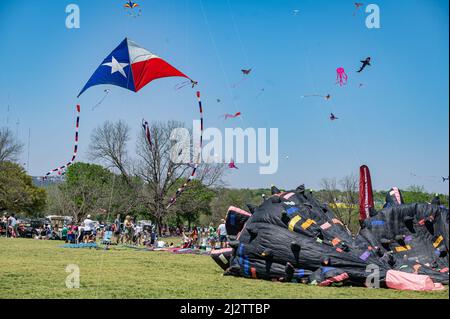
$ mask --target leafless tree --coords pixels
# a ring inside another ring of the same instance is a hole
[[[144,206],[147,212],[156,220],[158,225],[162,225],[169,211],[167,207],[170,197],[174,195],[181,181],[188,177],[192,170],[192,163],[177,163],[173,162],[176,141],[171,140],[171,135],[174,129],[184,128],[184,124],[176,121],[163,122],[155,122],[150,125],[151,146],[146,138],[145,133],[141,132],[137,140],[136,151],[137,158],[132,161],[127,155],[126,148],[129,137],[129,128],[123,121],[115,123],[107,122],[95,130],[91,137],[90,154],[91,159],[102,161],[110,167],[118,169],[136,195],[135,204]],[[197,171],[197,179],[204,185],[208,187],[219,185],[222,181],[222,177],[224,173],[224,166],[215,164],[201,164]]]
[[[0,128],[0,162],[9,161],[13,161],[11,162],[17,161],[18,157],[23,149],[23,144],[18,141],[14,136],[12,131],[8,128]]]
[[[335,178],[323,178],[320,183],[322,188],[321,196],[321,200],[332,206],[334,208],[336,207],[338,202],[339,202],[339,191],[337,186],[337,182]],[[339,216],[339,211],[337,211],[337,212]]]
[[[321,200],[328,204],[336,214],[341,221],[350,229],[353,231],[357,230],[358,225],[354,223],[354,217],[358,207],[359,199],[358,186],[359,186],[357,178],[353,174],[343,177],[339,182],[340,189],[335,178],[324,178],[321,182],[322,191],[320,193]]]
[[[345,222],[348,226],[352,225],[352,218],[357,207],[359,202],[359,195],[358,190],[359,184],[357,179],[353,173],[344,177],[340,180],[340,184],[342,188],[342,201],[345,205],[344,209],[346,212],[347,217]]]
[[[102,125],[96,128],[91,136],[91,142],[89,148],[89,156],[91,160],[98,160],[106,164],[108,168],[117,168],[129,186],[131,186],[131,182],[129,172],[130,167],[127,152],[127,145],[130,139],[130,128],[125,122],[120,120],[119,122],[113,123],[107,121]]]
[[[172,160],[172,148],[173,144],[170,138],[173,130],[184,126],[181,122],[170,121],[166,123],[155,122],[150,126],[152,144],[150,146],[143,132],[140,136],[137,145],[137,151],[138,159],[135,172],[144,182],[145,186],[143,190],[141,199],[148,211],[157,221],[158,225],[162,225],[163,219],[167,212],[167,204],[178,180],[186,176],[190,170],[190,166],[182,163],[174,163]]]
[[[174,129],[184,128],[184,124],[176,121],[171,121],[164,123],[153,122],[150,128],[152,143],[150,146],[143,132],[138,140],[137,149],[137,154],[139,158],[136,173],[144,182],[144,202],[149,212],[157,220],[159,225],[162,225],[163,219],[169,212],[167,208],[167,203],[174,194],[181,181],[183,182],[191,173],[193,169],[192,163],[175,163],[173,159],[179,151],[175,147],[176,141],[170,139]],[[196,173],[196,180],[207,187],[211,187],[220,185],[225,171],[223,165],[211,163],[200,163]],[[175,211],[181,207],[174,206],[171,210]],[[180,150],[185,153],[188,150]],[[192,159],[193,162],[197,159]]]
[[[204,185],[208,187],[219,187],[225,185],[223,178],[226,174],[226,165],[224,165],[213,163],[202,163],[199,168],[197,175],[197,179]]]

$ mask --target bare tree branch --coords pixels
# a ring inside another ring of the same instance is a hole
[[[96,128],[91,136],[91,142],[89,148],[89,158],[92,160],[98,160],[104,162],[108,168],[117,168],[129,186],[131,186],[131,182],[129,172],[129,166],[127,156],[127,144],[130,138],[129,136],[130,128],[124,121],[120,121],[113,123],[106,121],[103,125]]]
[[[14,136],[12,131],[8,127],[0,129],[0,162],[9,161],[13,162],[17,161],[19,156],[23,149],[23,144],[18,141]]]

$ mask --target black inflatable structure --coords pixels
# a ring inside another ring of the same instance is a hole
[[[276,187],[272,187],[272,196],[266,198],[259,207],[249,206],[249,212],[231,206],[226,217],[227,231],[231,238],[230,249],[213,252],[212,257],[225,271],[225,275],[328,286],[344,285],[369,286],[377,282],[379,286],[400,289],[422,290],[425,281],[438,286],[438,283],[448,284],[449,272],[448,266],[449,224],[448,209],[436,205],[424,204],[404,205],[398,189],[388,195],[390,204],[361,223],[362,228],[355,237],[327,206],[322,204],[303,185],[292,191],[280,192]]]

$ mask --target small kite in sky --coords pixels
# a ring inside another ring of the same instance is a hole
[[[249,69],[241,69],[242,75],[243,73],[243,78],[238,82],[232,85],[233,88],[235,88],[239,86],[243,81],[247,80],[247,76],[251,74],[252,69],[251,68]]]
[[[338,81],[335,83],[340,85],[340,86],[348,84],[347,83],[348,77],[346,73],[345,72],[344,68],[340,67],[336,69],[336,80]]]
[[[296,9],[294,9],[293,12],[294,16],[297,16],[299,14],[300,10]]]
[[[446,177],[440,176],[442,177],[436,176],[418,175],[414,173],[410,173],[411,176],[421,179],[427,180],[431,182],[435,182],[439,179],[441,178],[443,183],[444,182],[449,181],[449,177],[448,176]]]
[[[361,8],[360,7],[364,5],[365,4],[361,3],[356,2],[354,3],[355,7],[355,13],[354,11],[353,16],[355,16],[357,11]]]
[[[330,120],[333,121],[338,119],[340,118],[336,117],[332,112],[330,115]]]
[[[127,1],[129,2],[125,3],[124,7],[129,8],[134,8],[140,5],[136,3],[131,1]]]
[[[232,158],[230,162],[228,165],[229,168],[232,169],[238,169],[238,168],[235,164],[234,160]]]
[[[124,5],[124,8],[129,11],[126,12],[131,16],[135,17],[135,18],[141,15],[142,14],[142,10],[140,8],[136,13],[134,9],[140,5],[135,2],[131,1],[127,1]]]
[[[301,96],[301,98],[316,97],[321,97],[325,99],[325,100],[329,100],[331,99],[331,95],[329,94],[325,95],[315,94],[307,94],[309,95],[305,95]]]
[[[227,120],[229,118],[234,118],[238,117],[242,115],[241,112],[237,112],[234,114],[225,114],[223,115],[225,120]]]
[[[262,95],[265,91],[265,89],[263,88],[261,89],[260,90],[260,91],[256,97],[257,98]]]
[[[367,66],[371,66],[370,61],[372,60],[370,59],[372,58],[368,57],[364,60],[360,61],[362,64],[361,68],[357,71],[358,73],[362,72],[365,68]]]
[[[222,100],[218,98],[216,99],[217,103],[220,103],[221,101]]]

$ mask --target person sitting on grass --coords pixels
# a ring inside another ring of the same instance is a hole
[[[35,236],[34,238],[38,240],[42,239],[42,234],[43,230],[42,226],[40,226],[36,229],[35,230]]]
[[[198,245],[199,236],[198,231],[198,229],[195,225],[191,233],[192,242],[194,247],[197,247]]]
[[[181,247],[183,249],[187,248],[191,248],[192,244],[192,239],[189,237],[183,232],[182,233],[183,243]]]
[[[66,241],[64,242],[69,243],[74,243],[75,241],[75,234],[74,226],[71,224],[70,223],[67,227],[67,232]]]
[[[45,226],[45,238],[46,240],[50,240],[52,237],[52,230],[50,225],[48,224],[46,225]]]

